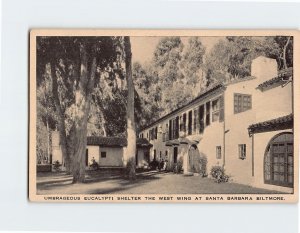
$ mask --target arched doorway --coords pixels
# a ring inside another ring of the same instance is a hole
[[[199,161],[200,154],[198,149],[196,145],[191,145],[188,151],[188,172],[194,172],[192,173],[200,172],[197,170],[199,170],[197,166]]]
[[[293,163],[294,165],[293,144],[293,133],[281,133],[273,137],[270,141],[266,149],[264,157],[264,182],[267,184],[271,184],[275,185],[291,187],[293,186],[294,168]]]

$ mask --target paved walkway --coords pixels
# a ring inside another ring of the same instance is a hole
[[[49,173],[45,174],[39,174],[37,180],[37,186],[38,194],[263,194],[280,193],[274,191],[250,187],[250,186],[233,183],[217,183],[213,180],[209,178],[202,178],[198,176],[185,176],[181,174],[165,173],[153,171],[142,173],[137,175],[137,179],[134,181],[129,181],[122,178],[119,173],[113,174],[94,172],[87,175],[86,183],[82,184],[72,184],[72,177],[62,173],[58,174],[53,174]]]

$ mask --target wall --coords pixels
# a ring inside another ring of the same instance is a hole
[[[249,136],[248,131],[248,127],[255,122],[255,115],[258,110],[254,107],[255,95],[259,91],[255,89],[258,84],[258,78],[246,81],[233,84],[228,86],[225,92],[225,132],[226,130],[225,139],[225,170],[226,172],[234,182],[237,182],[246,184],[250,184],[252,180],[252,142]],[[247,94],[251,95],[252,101],[252,108],[243,112],[238,113],[234,113],[234,93],[243,94]],[[240,159],[239,157],[239,144],[246,144],[246,159]]]
[[[207,171],[209,175],[212,166],[218,165],[222,166],[223,164],[223,151],[224,147],[223,140],[224,122],[211,122],[211,124],[210,125],[205,127],[203,134],[198,134],[202,136],[198,145],[197,143],[197,147],[201,155],[206,157],[207,159]],[[221,146],[221,158],[217,160],[216,153],[216,148],[217,146]]]
[[[284,87],[280,86],[263,91],[257,90],[257,94],[255,97],[255,109],[259,109],[260,110],[256,112],[256,122],[259,122],[279,117],[287,115],[291,113],[292,113],[292,83],[290,83],[285,86]]]
[[[99,166],[106,167],[122,167],[123,165],[123,155],[124,151],[123,147],[100,147],[99,152],[99,157],[98,155],[99,161]],[[101,152],[106,152],[106,158],[101,158]]]
[[[99,165],[99,160],[100,150],[99,146],[92,145],[88,145],[87,147],[88,151],[88,163],[89,165],[92,164],[92,159],[94,159]]]

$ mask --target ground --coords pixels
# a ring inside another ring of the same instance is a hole
[[[82,184],[72,184],[72,177],[63,173],[38,173],[37,178],[37,194],[263,194],[280,193],[274,191],[256,188],[250,186],[233,183],[231,182],[218,184],[213,179],[207,178],[203,178],[199,176],[186,176],[182,174],[178,174],[154,171],[138,173],[136,181],[130,181],[123,178],[121,171],[116,170],[114,171],[89,171],[86,179],[86,183]]]

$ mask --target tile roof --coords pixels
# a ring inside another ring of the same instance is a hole
[[[122,147],[127,146],[127,139],[123,137],[111,137],[93,136],[88,136],[87,139],[87,145],[107,146],[110,147]],[[153,145],[145,138],[137,138],[137,146],[140,147],[150,147]]]
[[[212,92],[219,89],[225,88],[225,85],[221,82],[216,82],[200,93],[197,97],[180,107],[176,109],[165,115],[157,120],[142,128],[140,131],[142,131],[153,126],[159,122],[178,112],[189,105],[194,103],[200,99],[203,98]]]
[[[291,67],[289,68],[279,71],[278,76],[275,77],[260,84],[259,84],[257,88],[261,90],[263,90],[272,86],[276,84],[279,85],[280,85],[284,84],[287,80],[284,79],[293,76],[293,68]]]
[[[269,120],[250,125],[248,128],[249,135],[252,135],[256,133],[266,132],[279,130],[290,129],[293,127],[293,114],[291,114],[284,116]]]
[[[119,147],[123,147],[127,145],[127,141],[126,138],[118,137],[108,137],[94,136],[90,136],[88,137],[87,138],[87,145],[95,145],[104,146]]]

